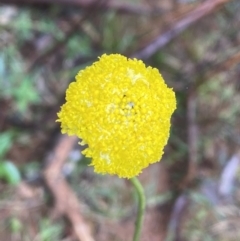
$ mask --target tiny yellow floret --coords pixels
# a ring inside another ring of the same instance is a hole
[[[83,140],[81,144],[87,144],[87,148],[82,153],[87,157],[93,158],[91,163],[96,173],[109,174],[115,174],[120,177],[131,178],[138,175],[145,168],[150,164],[160,161],[163,153],[163,149],[167,142],[169,137],[171,115],[176,108],[176,100],[175,95],[172,89],[168,88],[159,72],[156,68],[148,67],[140,60],[134,59],[129,59],[119,54],[113,54],[109,55],[103,54],[99,60],[77,74],[75,82],[71,83],[66,93],[66,103],[62,106],[58,116],[58,120],[61,124],[62,133],[66,133],[70,135],[76,135]]]

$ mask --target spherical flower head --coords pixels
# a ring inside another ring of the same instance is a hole
[[[58,120],[61,124],[62,133],[66,133],[70,135],[76,135],[82,139],[81,145],[87,144],[87,148],[82,152],[88,157],[92,158],[91,166],[93,166],[96,173],[109,174],[115,174],[120,177],[131,178],[137,175],[150,164],[154,163],[160,160],[163,153],[163,149],[166,144],[169,137],[170,123],[170,119],[173,112],[176,108],[176,102],[175,95],[172,89],[168,88],[159,72],[156,68],[146,67],[141,60],[133,59],[129,59],[119,54],[113,54],[109,55],[103,54],[99,60],[77,74],[75,82],[71,83],[66,93],[66,103],[61,107],[61,111],[58,114]]]

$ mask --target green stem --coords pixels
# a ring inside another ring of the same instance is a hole
[[[143,187],[137,178],[138,177],[134,177],[130,179],[137,193],[138,197],[138,210],[137,217],[135,225],[135,229],[133,241],[138,241],[140,240],[140,236],[143,223],[144,215],[145,208],[146,204],[145,196]]]

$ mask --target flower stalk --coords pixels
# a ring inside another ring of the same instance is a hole
[[[135,230],[134,234],[133,241],[139,241],[140,239],[142,226],[143,226],[144,215],[146,204],[146,200],[143,187],[137,177],[134,177],[130,179],[130,180],[134,187],[137,193],[138,199],[138,209],[137,218],[135,224]]]

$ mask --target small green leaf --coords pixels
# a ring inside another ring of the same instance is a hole
[[[16,166],[11,162],[9,161],[0,161],[0,178],[4,179],[6,181],[10,184],[15,185],[19,183],[21,179],[20,173]]]
[[[11,231],[14,233],[19,233],[23,228],[23,226],[19,219],[15,217],[14,217],[9,220]]]
[[[11,148],[13,136],[15,134],[11,131],[6,131],[0,134],[0,159],[3,158],[3,157],[9,150]]]
[[[36,103],[39,99],[39,97],[36,91],[30,78],[26,77],[28,78],[25,78],[14,92],[13,94],[15,98],[17,107],[20,112],[25,112],[29,104]]]

